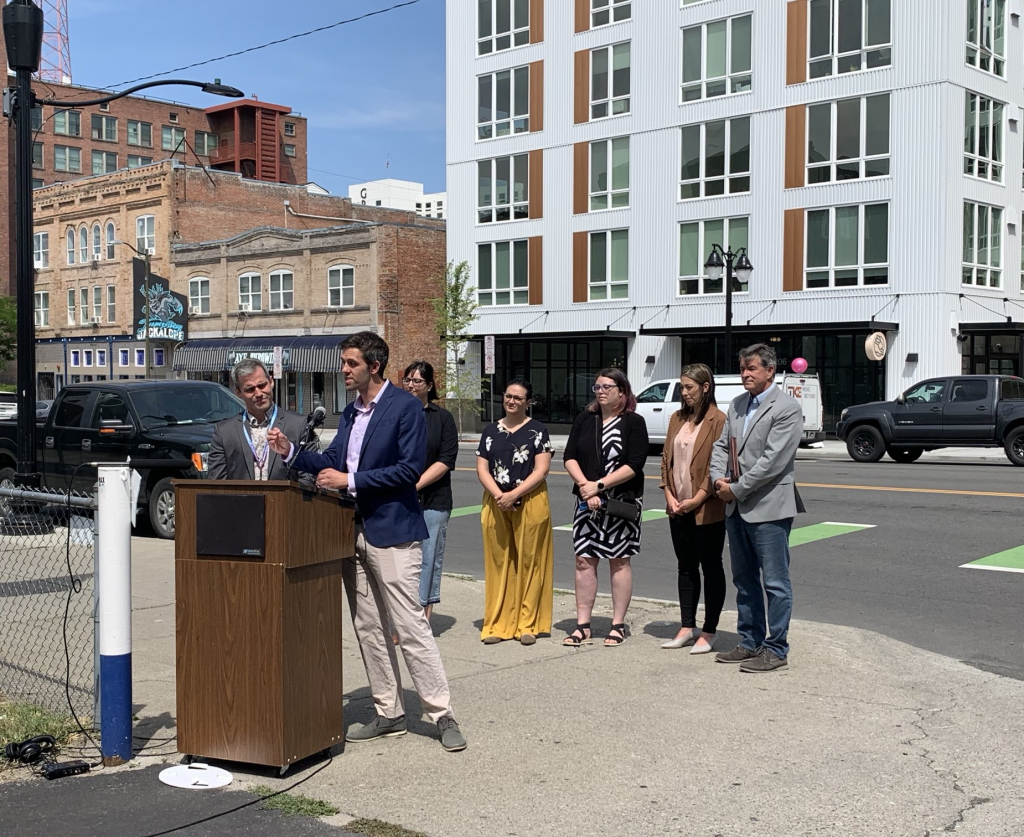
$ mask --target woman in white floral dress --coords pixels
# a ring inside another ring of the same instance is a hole
[[[553,536],[546,480],[552,457],[552,448],[546,427],[526,414],[533,394],[530,382],[516,377],[506,385],[504,397],[505,417],[485,427],[477,452],[477,475],[484,489],[481,517],[484,550],[485,600],[481,640],[488,645],[515,638],[525,645],[533,645],[538,635],[550,635],[553,599]]]

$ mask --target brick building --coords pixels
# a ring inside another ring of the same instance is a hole
[[[170,377],[177,366],[183,374],[223,372],[227,358],[215,369],[190,369],[185,360],[200,353],[204,340],[261,339],[292,337],[296,348],[311,348],[365,327],[380,331],[395,349],[391,372],[413,356],[440,361],[440,352],[429,304],[429,280],[445,273],[445,223],[401,211],[354,205],[349,199],[314,193],[305,187],[250,180],[237,174],[166,161],[35,189],[36,334],[40,397],[59,388],[65,381],[144,376],[146,354],[134,317],[134,297],[141,291],[131,249],[114,242],[125,241],[150,254],[151,275],[168,281],[168,289],[188,297],[190,338],[178,361],[174,361],[175,341],[151,338],[151,376]],[[297,378],[282,383],[294,387],[294,404],[309,405],[317,381]],[[333,378],[317,390],[324,406],[332,407]],[[285,307],[284,273],[291,275],[290,305]],[[243,310],[240,276],[247,275],[245,292],[250,311]],[[330,370],[289,367],[288,372],[334,372]],[[192,279],[209,279],[207,294]],[[337,290],[338,305],[332,305],[331,287]]]

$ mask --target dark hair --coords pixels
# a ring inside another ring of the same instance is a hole
[[[374,363],[379,363],[380,367],[377,374],[382,376],[389,360],[389,348],[384,339],[374,332],[362,331],[351,335],[341,342],[340,348],[342,352],[348,349],[356,349],[360,351],[367,365],[372,367]]]
[[[692,407],[686,404],[685,400],[681,400],[681,406],[678,414],[684,421],[693,416],[694,424],[700,424],[704,419],[710,405],[717,405],[715,394],[715,381],[712,371],[706,364],[698,363],[685,365],[681,370],[680,378],[686,377],[697,383],[701,389],[700,400]],[[705,383],[710,384],[707,392],[702,391]]]
[[[230,371],[230,379],[233,389],[237,392],[241,392],[242,384],[242,379],[246,378],[260,370],[262,370],[269,380],[270,375],[264,363],[257,358],[249,357],[245,357],[236,363]]]
[[[424,360],[417,360],[408,365],[403,373],[403,377],[409,377],[412,372],[418,372],[423,379],[429,386],[427,397],[430,402],[438,399],[435,382],[434,371],[432,364]]]
[[[777,369],[778,365],[777,357],[775,352],[769,345],[762,343],[757,343],[742,349],[739,353],[739,358],[741,362],[746,360],[755,356],[759,358],[762,367],[766,369],[770,368]]]
[[[508,387],[514,385],[523,388],[526,392],[526,398],[528,403],[532,400],[533,392],[532,384],[522,376],[517,376],[508,381],[505,385],[505,392],[507,392]]]
[[[625,397],[622,413],[635,412],[637,402],[628,379],[622,370],[615,368],[606,368],[597,373],[595,379],[602,377],[612,380]],[[600,406],[597,397],[587,405],[586,409],[591,412],[599,412]]]

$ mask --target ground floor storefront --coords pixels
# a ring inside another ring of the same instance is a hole
[[[147,377],[147,347],[145,342],[126,336],[109,336],[83,338],[55,338],[36,341],[37,399],[52,399],[67,384],[107,380],[143,379]],[[164,341],[150,340],[148,378],[166,378],[174,376],[171,364],[171,356],[174,346]]]

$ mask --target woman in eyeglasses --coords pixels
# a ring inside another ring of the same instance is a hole
[[[648,454],[649,440],[645,419],[635,412],[636,400],[626,375],[620,369],[608,368],[600,372],[593,387],[595,398],[575,419],[564,453],[564,464],[574,483],[573,494],[578,498],[573,527],[573,541],[576,558],[575,583],[577,626],[563,641],[563,645],[575,647],[592,643],[591,616],[598,588],[597,568],[601,557],[609,562],[613,614],[612,625],[603,645],[610,647],[620,646],[626,637],[625,619],[632,592],[631,558],[640,550],[640,518],[644,485],[643,469]]]
[[[485,601],[481,639],[486,645],[514,639],[531,646],[539,634],[550,634],[553,603],[553,537],[546,481],[552,457],[552,448],[546,426],[526,415],[532,396],[532,385],[523,378],[514,378],[506,385],[503,397],[505,416],[485,428],[477,452],[477,473],[484,490],[481,518],[484,551]]]

